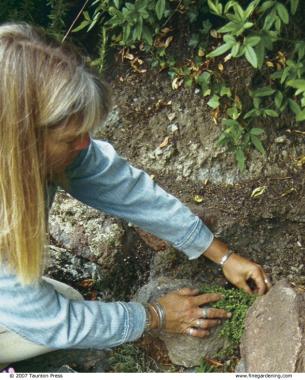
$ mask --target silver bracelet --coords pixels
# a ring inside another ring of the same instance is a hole
[[[226,253],[221,259],[219,263],[219,264],[222,268],[224,265],[230,257],[230,256],[235,252],[229,249]]]
[[[147,332],[151,330],[151,318],[149,309],[148,304],[142,303],[142,304],[144,307],[146,316],[145,317],[145,321],[144,332]]]
[[[164,309],[162,305],[157,302],[156,302],[152,304],[151,305],[155,311],[158,316],[159,322],[158,330],[160,330],[164,328],[165,326],[166,318],[166,314]]]

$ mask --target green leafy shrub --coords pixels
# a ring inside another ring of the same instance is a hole
[[[151,66],[167,69],[172,81],[172,86],[175,91],[183,84],[188,87],[195,85],[199,87],[203,96],[208,97],[207,104],[221,116],[224,128],[218,142],[232,151],[240,169],[244,170],[246,166],[247,153],[251,147],[264,154],[263,138],[269,131],[256,126],[262,124],[264,119],[279,119],[283,113],[290,113],[297,124],[305,119],[305,88],[304,69],[305,43],[302,39],[304,35],[301,30],[302,24],[298,30],[295,21],[303,21],[298,17],[299,0],[276,1],[278,0],[229,1],[211,0],[203,1],[177,0],[136,0],[128,2],[120,0],[95,0],[84,14],[84,18],[74,31],[98,29],[101,33],[104,48],[100,50],[100,57],[93,62],[101,68],[105,61],[106,45],[141,51],[151,56],[150,60]],[[248,88],[248,94],[240,93],[230,86],[225,75],[224,64],[235,59],[245,59],[263,80],[262,84]],[[179,33],[179,25],[186,24],[189,37],[188,46],[188,63],[183,65],[170,51],[171,43]],[[291,39],[291,28],[295,31]],[[285,54],[279,49],[285,47]],[[246,99],[247,103],[240,100]]]
[[[266,120],[274,121],[276,125],[284,126],[285,115],[292,119],[296,126],[305,120],[305,47],[303,21],[304,13],[299,0],[155,0],[92,0],[85,3],[86,7],[81,18],[77,20],[76,15],[84,4],[81,0],[72,2],[61,0],[13,0],[1,6],[0,21],[13,20],[23,20],[42,25],[47,28],[60,39],[73,23],[77,21],[73,31],[82,33],[74,41],[83,40],[86,33],[93,37],[94,43],[88,44],[94,55],[92,62],[100,71],[104,69],[109,48],[119,49],[121,57],[130,61],[133,68],[139,72],[145,72],[138,66],[143,64],[142,56],[152,67],[167,71],[171,78],[173,91],[182,86],[197,86],[207,101],[215,122],[223,126],[218,142],[232,152],[241,171],[245,169],[249,150],[254,149],[265,155],[264,140],[269,133]],[[253,71],[255,78],[249,86],[234,87],[226,73],[226,66],[235,60],[246,62]],[[182,36],[187,39],[184,50],[174,44]]]

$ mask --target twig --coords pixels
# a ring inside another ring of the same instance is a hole
[[[65,35],[62,40],[62,42],[64,42],[66,38],[67,38],[73,27],[76,22],[82,13],[86,6],[89,1],[90,0],[86,0],[83,6],[79,12],[76,17],[73,21]]]

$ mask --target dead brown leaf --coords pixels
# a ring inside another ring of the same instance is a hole
[[[162,143],[159,145],[159,149],[160,148],[166,147],[169,143],[169,136],[166,136]]]
[[[173,79],[172,84],[172,89],[175,90],[179,88],[183,83],[183,78],[181,78],[177,77]]]
[[[80,282],[80,286],[87,289],[87,288],[91,288],[94,284],[96,282],[92,279],[85,279]]]
[[[205,358],[205,361],[209,364],[217,368],[222,367],[223,367],[223,363],[221,363],[221,362],[214,359]]]

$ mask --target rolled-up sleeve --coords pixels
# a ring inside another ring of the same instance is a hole
[[[143,334],[145,319],[145,309],[141,304],[133,302],[112,302],[106,303],[98,301],[76,301],[67,299],[55,290],[51,285],[42,279],[37,285],[22,286],[16,277],[1,270],[0,275],[0,324],[10,330],[32,342],[56,349],[73,348],[95,348],[99,349],[116,346],[125,342],[137,340]]]
[[[191,259],[199,257],[210,245],[213,239],[213,234],[203,222],[175,197],[166,192],[151,179],[147,173],[132,166],[124,159],[120,157],[109,143],[92,139],[90,145],[86,151],[82,152],[72,165],[68,168],[69,186],[65,189],[74,197],[94,208],[124,219],[161,238],[170,242],[173,246],[182,251]]]

